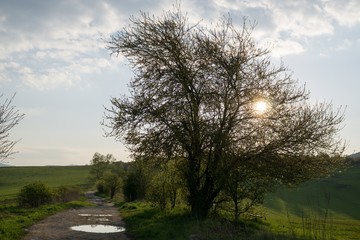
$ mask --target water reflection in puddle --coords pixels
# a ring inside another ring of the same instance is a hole
[[[84,225],[74,226],[70,228],[71,230],[78,231],[93,233],[111,233],[124,232],[125,230],[125,228],[117,226],[109,225],[99,225],[95,224],[97,225]]]
[[[109,217],[113,215],[109,214],[78,214],[79,216],[90,217],[92,216],[97,217]]]
[[[80,216],[89,217],[93,215],[90,214],[77,214]]]

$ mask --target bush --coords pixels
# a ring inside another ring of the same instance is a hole
[[[106,182],[102,179],[98,180],[96,183],[97,193],[102,194],[106,194]]]
[[[57,202],[63,202],[61,203],[69,202],[74,200],[78,200],[80,197],[80,191],[77,187],[61,186],[59,188],[55,189],[54,194],[56,196],[54,196]]]
[[[27,207],[38,207],[43,204],[50,203],[52,199],[52,195],[50,191],[44,184],[40,182],[35,182],[37,183],[32,183],[25,186],[21,189],[18,195],[18,201],[20,206]]]

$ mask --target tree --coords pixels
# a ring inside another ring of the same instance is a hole
[[[176,168],[176,160],[172,160],[160,165],[156,167],[152,172],[153,172],[152,176],[147,193],[147,199],[153,202],[158,204],[161,209],[165,209],[169,202],[172,209],[175,207],[178,196],[178,193],[183,184],[182,183],[180,175],[179,177],[179,172]]]
[[[123,193],[126,200],[127,201],[143,200],[145,198],[150,180],[150,176],[149,171],[145,166],[142,161],[138,161],[132,163],[128,170],[127,175],[124,180]]]
[[[16,110],[15,106],[12,105],[12,101],[15,95],[13,97],[9,99],[5,99],[5,100],[0,106],[0,160],[3,160],[10,156],[10,155],[14,153],[13,148],[17,141],[13,141],[9,140],[9,133],[11,129],[15,126],[24,118],[24,114],[20,114],[18,110]],[[0,95],[0,100],[3,96],[4,95]]]
[[[254,171],[252,167],[248,167],[245,165],[231,171],[228,175],[228,180],[227,180],[223,190],[225,195],[229,197],[233,204],[234,219],[237,223],[239,220],[240,214],[247,212],[254,206],[263,203],[265,193],[269,192],[271,190],[276,188],[277,182],[272,178],[264,174],[259,174],[258,172]],[[223,199],[220,200],[224,201]]]
[[[101,179],[106,171],[110,165],[110,164],[114,163],[115,159],[112,154],[103,155],[99,153],[96,152],[93,156],[92,160],[91,161],[91,166],[90,173],[94,181],[97,181]]]
[[[109,129],[106,135],[124,141],[133,153],[135,158],[164,160],[169,159],[183,159],[185,165],[179,168],[184,178],[188,192],[188,200],[193,217],[205,218],[215,199],[226,184],[228,173],[244,164],[252,166],[252,171],[258,174],[266,173],[268,177],[282,184],[295,184],[314,176],[313,166],[316,168],[316,177],[326,174],[339,163],[338,158],[331,158],[334,154],[341,153],[342,145],[336,138],[343,119],[342,109],[333,111],[331,104],[322,103],[313,105],[308,104],[309,93],[294,80],[285,66],[273,66],[270,61],[270,50],[257,47],[251,36],[254,26],[245,19],[241,29],[237,29],[232,23],[231,18],[223,18],[216,27],[207,27],[200,23],[191,25],[186,17],[178,8],[159,17],[143,13],[138,17],[132,17],[130,25],[112,36],[108,43],[108,48],[112,54],[122,55],[127,58],[134,73],[134,77],[130,83],[131,95],[111,99],[111,107],[106,108],[104,123]],[[329,157],[317,162],[319,155]],[[256,109],[260,100],[262,108]]]
[[[121,185],[121,180],[119,176],[117,174],[109,172],[106,172],[103,176],[102,178],[104,182],[105,188],[108,192],[110,196],[110,197],[112,200],[118,190],[120,189]]]

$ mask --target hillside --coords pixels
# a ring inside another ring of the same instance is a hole
[[[44,166],[40,167],[4,167],[0,168],[0,200],[9,199],[14,198],[21,188],[25,185],[29,183],[37,181],[41,181],[50,187],[58,187],[64,185],[81,185],[86,184],[90,169],[90,166]]]
[[[359,165],[360,163],[360,152],[356,153],[355,153],[348,156],[348,159],[351,159],[349,160],[353,163],[351,164],[355,164]]]
[[[329,209],[332,213],[337,215],[337,217],[350,218],[357,220],[360,220],[360,204],[359,200],[360,194],[360,165],[354,165],[344,172],[340,172],[328,178],[308,182],[303,184],[296,189],[282,189],[273,194],[271,194],[267,197],[266,204],[267,207],[278,212],[284,212],[289,211],[294,214],[300,216],[310,207],[317,209]]]

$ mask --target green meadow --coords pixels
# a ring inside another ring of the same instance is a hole
[[[86,184],[88,176],[89,176],[90,166],[42,166],[38,167],[0,167],[0,200],[10,199],[14,199],[21,188],[26,185],[33,182],[37,181],[41,181],[49,187],[53,188],[54,187],[65,186],[82,185]]]
[[[189,235],[194,234],[202,239],[241,239],[258,240],[263,239],[272,240],[278,239],[289,240],[299,239],[303,240],[308,239],[355,240],[359,239],[360,227],[360,207],[358,199],[360,199],[360,165],[349,168],[345,171],[324,179],[314,180],[292,189],[281,189],[267,196],[264,206],[257,209],[259,217],[244,218],[236,225],[215,215],[211,218],[204,221],[189,218],[188,209],[178,208],[164,212],[148,204],[139,202],[133,203],[119,203],[119,209],[127,225],[128,232],[136,239],[188,239]]]
[[[25,233],[26,228],[46,217],[66,209],[80,207],[90,205],[82,199],[65,203],[55,203],[42,206],[38,208],[26,208],[18,207],[16,201],[17,195],[22,187],[30,183],[36,182],[38,181],[43,183],[48,187],[52,189],[62,186],[79,186],[80,191],[85,190],[90,168],[89,166],[46,166],[42,167],[0,167],[0,240],[12,240],[21,239]]]
[[[312,181],[305,183],[298,187],[293,189],[282,189],[272,194],[269,194],[265,202],[266,220],[274,231],[282,233],[286,232],[298,235],[313,236],[309,239],[354,239],[359,239],[360,229],[360,165],[357,164],[344,171],[327,178]],[[322,235],[330,235],[326,238]]]
[[[261,218],[249,220],[243,220],[240,224],[240,228],[233,226],[230,221],[220,219],[215,217],[204,221],[199,221],[189,218],[187,213],[188,209],[179,207],[165,212],[147,203],[116,203],[127,225],[128,232],[136,239],[188,239],[188,236],[194,233],[207,239],[243,239],[246,235],[246,239],[345,239],[349,240],[358,238],[360,231],[360,165],[356,165],[346,170],[327,178],[307,182],[296,188],[290,189],[281,189],[267,196],[264,206],[259,209]],[[90,166],[79,166],[53,167],[47,166],[45,167],[12,167],[0,168],[0,204],[7,202],[6,199],[15,199],[16,195],[23,186],[34,181],[40,181],[52,188],[71,185],[86,186]],[[18,222],[18,216],[10,214],[12,207],[0,208],[0,215],[12,217]],[[44,207],[37,211],[45,213],[40,217],[33,220],[40,219],[53,212],[49,209],[60,207]],[[33,215],[38,213],[34,210],[21,210]],[[21,237],[21,230],[17,230],[17,234]],[[27,227],[32,221],[22,226]]]
[[[316,180],[304,183],[300,187],[292,189],[283,189],[269,195],[266,204],[267,207],[278,212],[283,212],[289,209],[293,214],[301,215],[304,211],[310,207],[313,208],[328,208],[335,214],[342,217],[360,220],[360,165],[356,165],[343,172],[338,173],[328,178]]]

